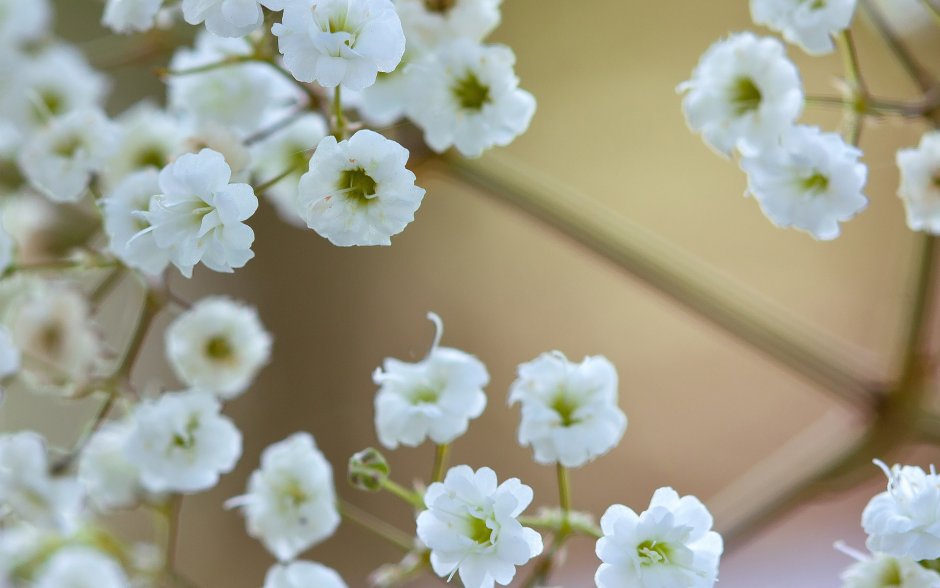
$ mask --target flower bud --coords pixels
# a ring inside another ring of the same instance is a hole
[[[374,448],[367,448],[353,455],[349,460],[348,475],[349,482],[358,489],[373,492],[379,491],[384,483],[388,478],[390,471],[389,466],[383,454]]]

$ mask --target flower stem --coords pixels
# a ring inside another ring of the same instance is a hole
[[[254,192],[257,194],[261,194],[269,189],[297,172],[302,170],[302,166],[296,163],[276,176],[254,187]]]
[[[569,514],[571,509],[571,493],[569,472],[567,468],[560,463],[556,463],[556,471],[559,490],[560,505],[564,518],[563,524],[567,526],[569,518]]]
[[[209,72],[230,66],[258,60],[254,55],[234,55],[203,65],[190,68],[175,70],[163,68],[156,71],[161,78],[185,76]]]
[[[448,444],[440,444],[436,446],[434,463],[432,471],[431,482],[439,482],[443,480],[449,453],[450,445]]]
[[[426,509],[423,498],[418,492],[406,488],[387,478],[382,480],[381,485],[382,489],[386,490],[417,509],[422,510]]]
[[[343,111],[341,97],[341,86],[337,85],[334,90],[334,94],[332,106],[334,136],[340,141],[346,138],[346,122]]]
[[[868,108],[869,95],[863,78],[853,37],[850,29],[845,29],[836,38],[842,58],[846,80],[852,92],[852,101],[846,105],[846,133],[847,141],[856,146],[859,144]]]
[[[414,540],[403,532],[382,520],[352,504],[344,500],[340,499],[337,505],[342,516],[357,525],[371,532],[408,553],[415,548]]]

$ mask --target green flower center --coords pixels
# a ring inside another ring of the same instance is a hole
[[[348,198],[357,201],[362,205],[367,205],[372,202],[376,193],[377,183],[361,168],[345,170],[341,173],[337,186]]]
[[[672,550],[668,543],[664,543],[653,540],[647,540],[638,545],[637,552],[642,566],[648,566],[666,563],[669,564],[672,554]]]
[[[579,405],[563,393],[555,397],[550,406],[560,417],[562,426],[567,427],[580,422],[573,416],[579,407]]]
[[[762,93],[752,79],[745,77],[741,77],[734,81],[731,90],[731,100],[735,107],[736,114],[740,116],[759,108],[762,98]]]
[[[465,76],[456,82],[452,89],[455,97],[462,108],[466,110],[481,110],[485,104],[490,101],[489,91],[489,87],[482,84],[473,72],[468,72]]]
[[[43,121],[61,114],[65,105],[64,97],[60,93],[46,89],[38,91],[38,101],[32,104],[33,115],[36,120]]]
[[[205,350],[207,355],[210,359],[217,361],[226,361],[231,359],[234,355],[234,350],[227,338],[218,334],[208,340]]]
[[[188,421],[184,430],[182,433],[178,433],[173,436],[172,443],[173,447],[185,450],[188,450],[194,447],[196,440],[195,433],[199,426],[198,416],[192,415]]]
[[[492,530],[486,524],[486,520],[471,516],[468,521],[469,525],[468,537],[479,544],[485,544],[491,542],[492,536]]]
[[[148,167],[163,168],[167,160],[167,155],[161,147],[155,145],[153,146],[149,146],[138,153],[135,159],[135,167]]]
[[[74,135],[70,135],[57,140],[55,143],[52,150],[54,154],[67,159],[74,157],[78,150],[84,146],[84,143],[81,137]]]
[[[428,404],[432,404],[438,401],[439,395],[438,391],[433,389],[430,387],[422,387],[413,390],[410,396],[410,399],[413,405]]]
[[[818,194],[824,192],[828,189],[829,179],[824,175],[818,172],[816,172],[809,177],[802,180],[801,185],[802,189],[813,194]]]

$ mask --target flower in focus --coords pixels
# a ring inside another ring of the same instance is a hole
[[[918,561],[940,559],[940,477],[932,470],[929,474],[919,467],[894,465],[890,470],[883,462],[876,461],[888,478],[887,490],[875,496],[868,504],[862,513],[862,525],[868,536],[866,543],[870,551]]]
[[[840,236],[839,222],[847,221],[864,209],[868,202],[862,191],[866,183],[867,169],[859,160],[861,153],[858,149],[849,145],[836,133],[825,133],[814,127],[796,126],[784,135],[778,147],[770,147],[754,155],[742,157],[740,164],[748,177],[748,190],[757,200],[766,216],[778,227],[792,227],[808,232],[817,239],[830,240]]]
[[[443,326],[439,317],[432,313],[428,316],[437,326],[437,333],[431,349],[425,358],[413,364],[388,357],[383,364],[383,368],[377,368],[373,376],[375,382],[380,388],[375,398],[375,425],[380,442],[387,448],[394,449],[400,444],[412,447],[417,446],[429,438],[437,444],[448,444],[465,433],[470,419],[478,418],[485,408],[487,401],[483,388],[489,383],[489,375],[484,364],[474,356],[453,348],[439,347]]]
[[[255,309],[224,297],[209,297],[201,300],[190,309],[176,318],[166,331],[166,353],[170,363],[178,377],[191,387],[212,392],[224,399],[231,399],[243,393],[251,384],[257,373],[270,358],[271,338],[261,323]]]
[[[107,0],[102,20],[102,24],[119,33],[127,33],[147,31],[154,27],[157,16],[164,0]]]
[[[258,201],[251,186],[246,184],[230,184],[231,170],[222,155],[209,149],[204,149],[197,154],[185,154],[161,171],[159,178],[160,194],[154,197],[147,212],[142,215],[151,226],[143,230],[152,231],[157,247],[169,250],[172,263],[177,266],[184,276],[191,278],[193,267],[200,262],[217,272],[230,272],[245,265],[255,254],[250,250],[254,239],[254,231],[243,222],[253,215],[257,208]]]
[[[77,546],[69,546],[56,551],[40,569],[32,588],[127,588],[130,584],[121,567],[117,562],[103,553],[89,547]]]
[[[371,130],[359,130],[350,139],[337,142],[333,136],[327,136],[318,145],[309,163],[309,171],[302,176],[299,187],[298,207],[308,226],[337,246],[350,246],[391,245],[390,237],[399,233],[411,222],[424,197],[425,190],[414,185],[415,175],[405,167],[409,154],[407,149]]]
[[[360,90],[374,84],[378,72],[392,72],[398,65],[405,50],[405,38],[398,15],[390,0],[286,0],[281,23],[275,24],[271,31],[278,37],[279,49],[284,57],[284,64],[297,80],[304,82],[316,82],[325,87],[331,88],[341,85],[353,90]]]
[[[726,157],[735,147],[747,154],[752,154],[769,145],[774,145],[780,137],[796,120],[802,111],[804,100],[798,69],[786,58],[784,45],[774,38],[756,36],[750,33],[737,33],[712,45],[701,58],[690,79],[679,86],[679,91],[684,93],[683,109],[687,122],[691,129],[702,134],[706,143]]]
[[[295,561],[288,564],[276,564],[268,571],[263,588],[347,588],[346,584],[336,571],[319,563],[303,561]]]
[[[151,492],[193,493],[209,489],[217,484],[221,474],[230,472],[236,465],[242,450],[242,435],[229,419],[220,414],[221,406],[218,400],[208,393],[193,390],[166,393],[157,399],[144,402],[136,407],[132,415],[133,427],[126,444],[127,459],[139,467],[142,487]]]
[[[857,0],[826,0],[816,1],[794,0],[750,0],[751,15],[754,21],[782,34],[787,41],[798,45],[811,55],[819,55],[831,52],[834,47],[832,36],[848,28],[855,13]]]
[[[67,530],[77,522],[83,496],[80,488],[74,480],[51,476],[44,439],[31,431],[0,435],[0,504],[14,513],[22,520],[43,527],[47,526]]]
[[[907,223],[911,230],[940,234],[940,131],[933,131],[924,134],[917,148],[901,149],[897,154],[897,164],[900,170],[900,186],[898,192],[905,206]]]
[[[108,511],[135,506],[143,493],[139,480],[139,469],[135,463],[129,460],[125,452],[126,445],[134,425],[129,421],[112,421],[103,425],[90,439],[86,447],[82,450],[78,465],[78,479],[84,488],[85,493],[99,511]]]
[[[703,504],[693,496],[680,497],[672,488],[660,488],[654,494],[647,510],[638,515],[631,509],[622,505],[614,505],[608,508],[601,520],[602,536],[596,544],[597,555],[602,562],[594,576],[598,588],[622,588],[626,586],[651,587],[710,588],[715,585],[723,544],[721,536],[712,530],[712,517]]]
[[[422,49],[432,49],[453,39],[464,38],[476,42],[481,41],[499,25],[501,19],[500,8],[502,0],[395,0],[395,7],[401,19],[408,43],[416,45]]]
[[[579,364],[571,363],[560,351],[544,354],[518,367],[518,377],[510,388],[509,404],[521,403],[522,417],[518,436],[520,444],[533,447],[536,462],[544,464],[559,463],[566,467],[579,467],[614,448],[623,436],[627,426],[627,418],[618,405],[618,379],[615,367],[603,356],[588,356]]]
[[[160,193],[158,172],[154,169],[144,169],[128,176],[120,182],[108,194],[102,203],[102,208],[105,231],[109,237],[109,249],[124,263],[149,275],[155,276],[161,274],[170,263],[170,253],[168,249],[160,248],[157,244],[145,214],[149,209],[152,198]]]
[[[494,584],[507,585],[513,580],[516,569],[541,553],[543,548],[541,536],[534,530],[522,526],[517,519],[533,499],[533,490],[514,477],[497,486],[497,477],[492,469],[484,467],[475,471],[464,465],[451,468],[442,483],[435,483],[428,487],[424,499],[427,509],[419,514],[417,521],[417,536],[431,550],[430,561],[434,572],[439,576],[448,579],[458,572],[465,588],[492,588]]]
[[[341,521],[337,511],[332,469],[329,463],[318,449],[312,436],[306,433],[298,433],[265,449],[261,459],[261,467],[252,474],[245,495],[229,500],[226,506],[243,508],[249,534],[260,540],[271,553],[281,561],[290,561],[302,552],[332,535]],[[275,577],[298,578],[306,573],[284,570],[275,573]]]
[[[927,568],[908,558],[900,558],[883,554],[874,554],[870,557],[859,557],[857,562],[848,568],[841,574],[842,588],[940,588],[940,573]]]
[[[413,89],[408,116],[424,133],[425,142],[436,152],[442,152],[454,145],[463,156],[476,157],[492,146],[506,146],[527,129],[536,109],[536,101],[530,93],[518,87],[519,81],[514,72],[515,56],[510,48],[498,45],[483,46],[465,39],[458,39],[412,65],[409,73]]]

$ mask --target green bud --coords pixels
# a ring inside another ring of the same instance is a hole
[[[367,448],[353,455],[349,460],[348,473],[349,482],[358,489],[373,492],[379,491],[389,476],[390,470],[388,463],[382,453],[373,448]]]

